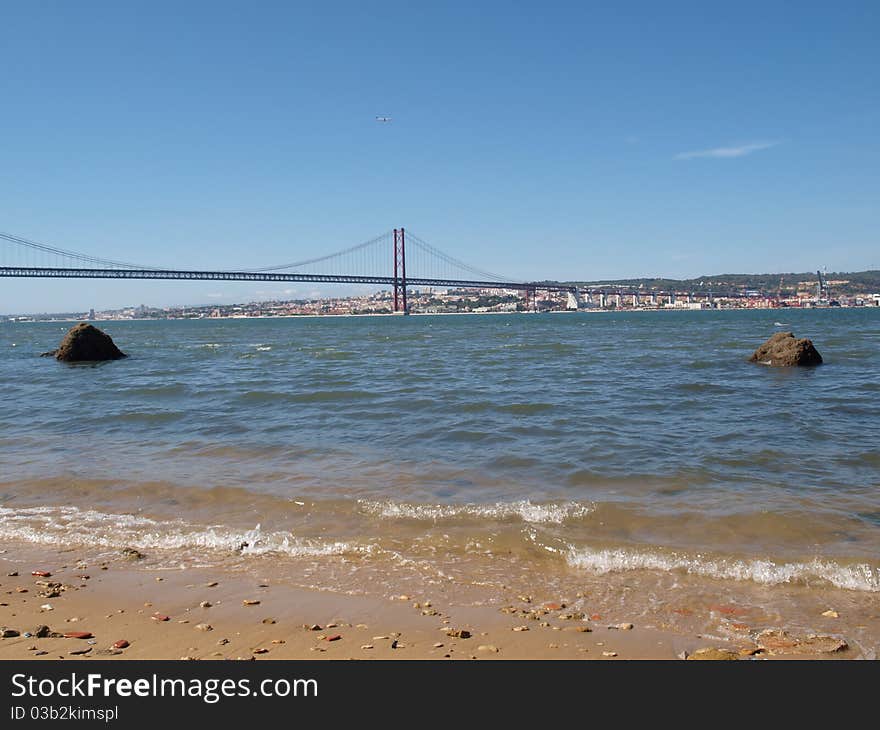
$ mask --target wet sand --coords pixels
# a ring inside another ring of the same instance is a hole
[[[741,635],[722,640],[639,625],[571,608],[571,602],[583,603],[584,596],[535,597],[519,596],[507,606],[455,606],[433,595],[401,595],[385,598],[303,589],[273,581],[273,576],[226,572],[208,567],[155,570],[136,558],[91,559],[78,551],[6,545],[0,561],[0,626],[19,634],[0,639],[0,660],[143,659],[361,659],[473,660],[496,659],[679,659],[694,655],[709,658],[861,658],[859,650],[830,635],[819,639],[759,632],[740,623]],[[48,626],[50,637],[25,636],[25,632],[36,634],[39,626]]]

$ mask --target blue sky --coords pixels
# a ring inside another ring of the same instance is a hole
[[[211,268],[267,266],[347,247],[401,224],[468,263],[519,279],[696,276],[713,273],[880,268],[878,229],[880,3],[552,3],[33,2],[0,2],[0,230],[91,254],[158,265]],[[252,300],[275,295],[304,296],[314,289],[245,284],[1,281],[0,312]]]

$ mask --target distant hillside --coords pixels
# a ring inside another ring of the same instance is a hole
[[[779,289],[781,279],[783,293],[790,293],[817,285],[816,271],[800,273],[734,274],[711,275],[690,279],[647,278],[571,282],[580,286],[594,286],[604,284],[662,290],[673,289],[698,291],[711,289],[722,290],[756,290],[775,294]],[[822,275],[833,294],[868,294],[880,292],[880,270],[872,270],[857,272],[827,272]]]

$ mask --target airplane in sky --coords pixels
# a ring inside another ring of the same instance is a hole
[[[391,122],[392,118],[388,116],[376,116],[375,119],[377,122],[386,123]]]

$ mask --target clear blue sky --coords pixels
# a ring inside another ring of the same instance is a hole
[[[662,275],[681,277],[715,273],[879,268],[880,154],[880,2],[397,3],[281,2],[0,2],[0,230],[109,258],[183,267],[267,266],[351,245],[399,225],[474,265],[521,278],[601,278]],[[0,312],[259,299],[283,290],[272,285],[138,282],[49,282],[0,280]],[[394,117],[390,125],[373,120],[382,113]]]

